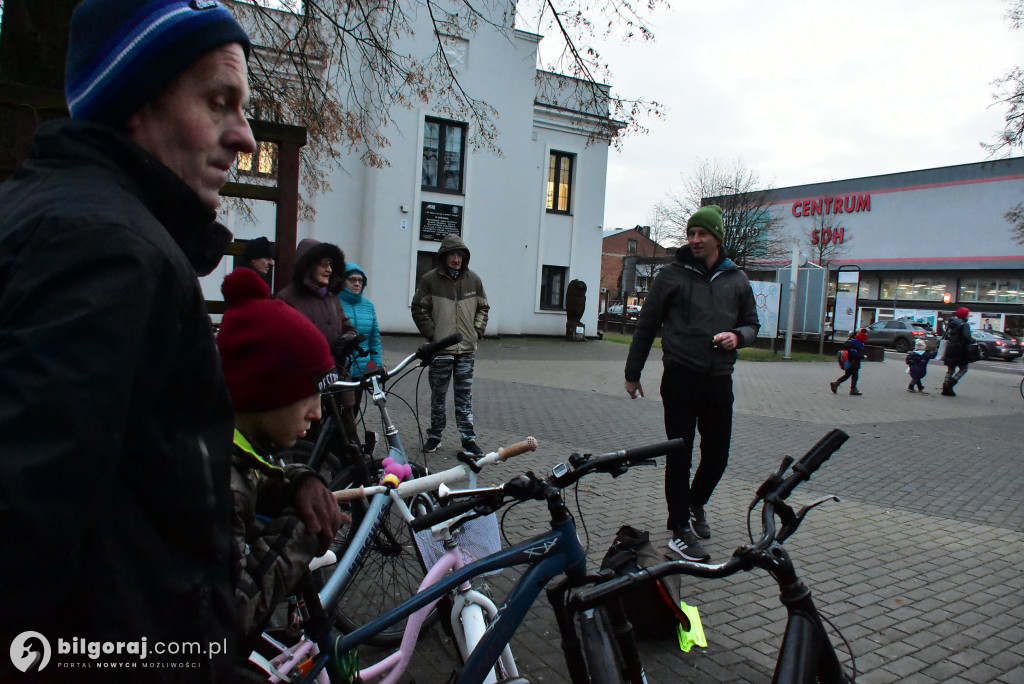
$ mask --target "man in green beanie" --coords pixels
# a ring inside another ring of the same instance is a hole
[[[687,244],[676,252],[676,260],[660,271],[653,282],[641,312],[625,366],[625,389],[632,399],[645,395],[639,379],[655,337],[661,327],[664,370],[661,386],[667,437],[685,439],[691,448],[667,458],[665,489],[668,511],[667,527],[673,534],[668,546],[688,561],[707,562],[711,558],[698,541],[712,536],[704,509],[726,468],[731,438],[733,394],[732,375],[737,356],[736,349],[754,343],[759,326],[753,293],[746,275],[735,266],[721,246],[725,234],[720,206],[710,205],[695,211],[687,223]],[[701,435],[701,458],[691,486],[690,475],[695,428]]]

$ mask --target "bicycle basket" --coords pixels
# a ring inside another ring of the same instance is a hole
[[[498,520],[494,513],[470,520],[462,525],[452,533],[457,542],[464,561],[468,564],[502,550]],[[427,569],[433,567],[446,552],[441,539],[437,538],[428,529],[415,532],[415,540]]]

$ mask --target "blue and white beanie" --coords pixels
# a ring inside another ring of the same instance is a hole
[[[66,64],[65,93],[72,118],[92,121],[118,127],[161,91],[180,73],[205,54],[226,44],[237,43],[242,46],[248,59],[250,47],[248,35],[229,10],[214,0],[84,0],[73,13]]]

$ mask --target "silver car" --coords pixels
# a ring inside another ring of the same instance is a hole
[[[871,345],[895,348],[899,353],[904,353],[913,349],[917,340],[924,340],[927,351],[932,351],[937,349],[939,341],[936,335],[925,326],[908,319],[898,319],[900,320],[879,321],[869,326],[866,344]]]
[[[972,336],[979,346],[981,351],[981,358],[1000,358],[1008,361],[1012,361],[1022,356],[1022,346],[1020,340],[1003,332],[993,331],[972,331]]]

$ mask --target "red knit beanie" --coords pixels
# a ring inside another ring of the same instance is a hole
[[[965,320],[969,317],[970,311],[967,307],[961,307],[957,309],[957,310],[955,315],[959,318]]]
[[[859,341],[866,342],[868,334],[867,328],[863,328],[858,331],[854,337]]]
[[[226,308],[217,338],[224,373],[236,411],[268,411],[288,405],[317,393],[325,381],[337,378],[332,372],[335,364],[327,340],[309,319],[283,301],[271,299],[269,287],[255,271],[247,268],[238,268],[226,277],[222,285]]]

